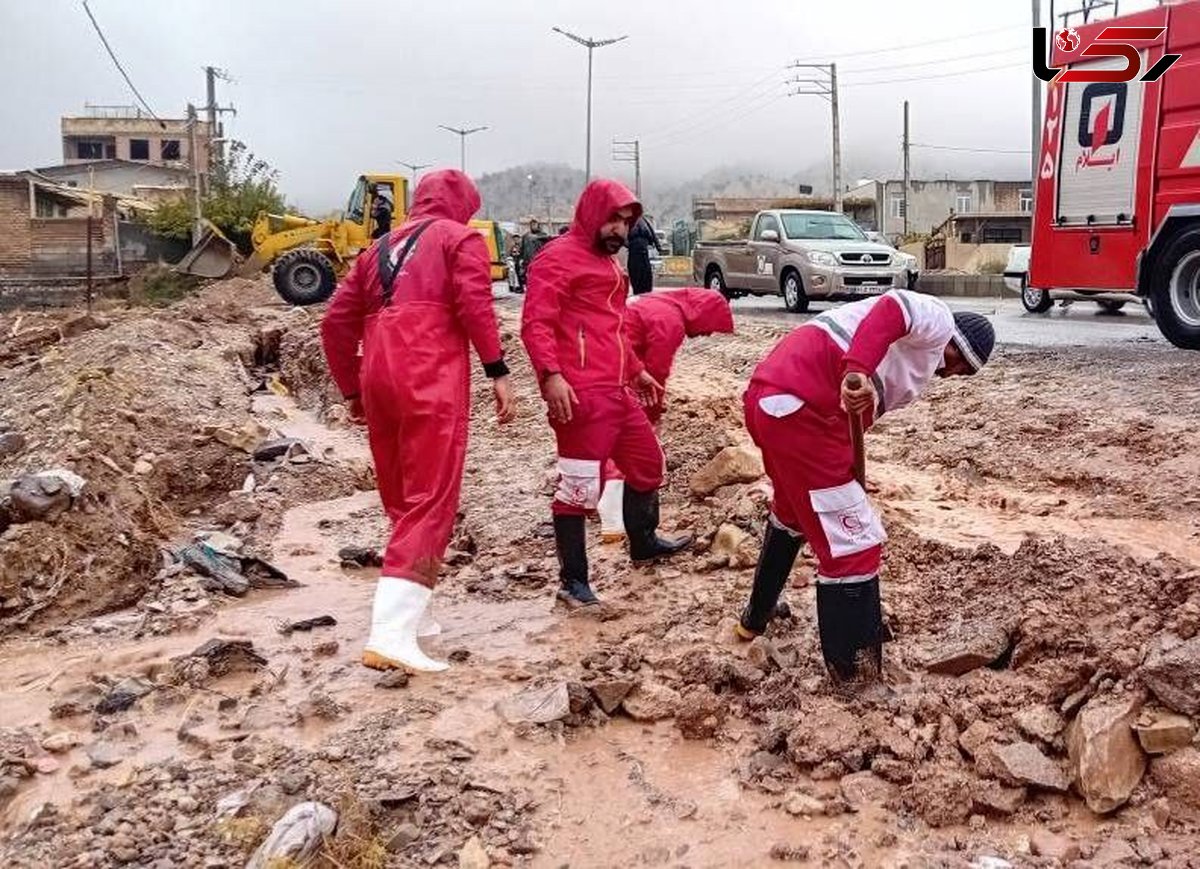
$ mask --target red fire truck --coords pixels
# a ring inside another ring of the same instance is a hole
[[[1146,301],[1165,337],[1177,347],[1200,350],[1200,0],[1190,1],[1078,26],[1078,39],[1051,40],[1050,67],[1125,69],[1126,61],[1121,57],[1080,58],[1079,46],[1089,46],[1106,26],[1166,28],[1156,39],[1129,42],[1142,55],[1139,78],[1129,82],[1053,82],[1048,86],[1036,191],[1030,270],[1022,300],[1031,311],[1048,311],[1055,296],[1113,298],[1110,294],[1134,294]],[[1182,55],[1157,81],[1141,82],[1140,77],[1166,54]]]

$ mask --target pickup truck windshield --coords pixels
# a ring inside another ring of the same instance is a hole
[[[865,240],[866,236],[852,221],[842,215],[808,214],[791,214],[785,213],[781,215],[786,236],[792,240]]]

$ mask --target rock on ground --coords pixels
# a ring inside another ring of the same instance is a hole
[[[677,692],[667,686],[657,683],[641,683],[625,697],[621,705],[627,715],[634,720],[642,722],[653,722],[674,716],[679,706],[680,698]]]
[[[935,767],[919,776],[904,792],[904,800],[930,827],[941,827],[965,823],[972,812],[972,789],[969,777],[957,768]]]
[[[960,676],[977,668],[987,666],[998,660],[1010,647],[1009,631],[1001,624],[987,619],[965,623],[946,635],[935,638],[926,649],[924,667],[932,673],[954,676]]]
[[[998,770],[1003,777],[1016,784],[1025,784],[1044,789],[1060,792],[1067,792],[1070,780],[1057,763],[1044,755],[1034,744],[1026,742],[1016,742],[1011,744],[992,748],[991,753],[998,765]]]
[[[1141,679],[1164,704],[1178,712],[1192,716],[1200,716],[1200,636],[1167,651],[1153,656],[1140,669]]]
[[[885,806],[895,799],[897,791],[894,786],[870,772],[865,771],[850,774],[843,777],[840,782],[841,795],[851,810],[857,812],[871,805]]]
[[[1068,749],[1075,772],[1077,787],[1091,810],[1100,814],[1109,813],[1127,802],[1146,770],[1146,759],[1131,728],[1143,703],[1142,696],[1131,695],[1123,698],[1094,698],[1085,705],[1069,728],[1067,738]]]
[[[693,493],[699,496],[708,496],[722,487],[730,484],[754,482],[765,474],[761,454],[754,446],[729,446],[720,451],[711,461],[693,474],[690,481],[690,486]]]
[[[1169,800],[1173,814],[1184,816],[1200,823],[1200,749],[1188,747],[1172,753],[1154,758],[1150,764],[1150,779]]]
[[[1040,704],[1017,711],[1014,716],[1014,721],[1023,732],[1046,743],[1052,743],[1066,727],[1066,723],[1062,716],[1054,709],[1044,704]]]
[[[1162,754],[1189,746],[1195,734],[1195,727],[1188,717],[1172,713],[1159,712],[1151,714],[1144,714],[1133,727],[1143,750],[1150,754]]]
[[[715,735],[724,720],[726,713],[726,706],[707,685],[690,685],[679,700],[675,715],[676,723],[684,737],[690,739],[706,739]]]

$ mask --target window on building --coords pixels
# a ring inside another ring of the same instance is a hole
[[[972,212],[972,197],[970,193],[959,193],[956,197],[955,211],[960,214]]]
[[[905,196],[901,193],[890,194],[889,203],[889,217],[901,219],[905,216]]]
[[[1033,193],[1031,189],[1023,189],[1019,191],[1019,211],[1023,213],[1028,213],[1032,211],[1033,203]]]
[[[964,244],[968,244],[972,243],[973,237],[973,233],[969,231],[965,231],[960,234],[960,242]]]
[[[115,143],[105,145],[105,159],[117,159],[117,149]]]
[[[103,143],[87,141],[80,141],[76,142],[77,159],[88,160],[103,158]]]
[[[149,140],[145,139],[130,139],[130,160],[150,160]]]
[[[985,227],[981,233],[981,243],[1002,243],[1013,244],[1022,242],[1022,230],[1018,227]]]
[[[180,140],[169,139],[165,139],[161,141],[161,159],[165,161],[176,161],[181,159]]]

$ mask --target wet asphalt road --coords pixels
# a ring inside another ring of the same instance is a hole
[[[1172,350],[1140,302],[1131,302],[1117,314],[1102,313],[1096,304],[1088,302],[1074,302],[1065,307],[1058,303],[1048,313],[1039,315],[1027,313],[1017,298],[966,298],[946,297],[945,301],[955,310],[970,310],[984,314],[991,319],[996,329],[999,343],[1038,346],[1107,346],[1119,343],[1135,342],[1139,344],[1154,343]],[[733,305],[736,316],[800,322],[837,304],[814,303],[808,314],[790,314],[785,310],[781,299],[769,298],[738,299]]]
[[[1047,314],[1036,315],[1026,312],[1017,298],[1013,296],[1000,299],[946,297],[945,301],[955,310],[972,310],[987,315],[995,326],[999,342],[1006,344],[1051,347],[1082,346],[1107,346],[1130,343],[1159,345],[1164,349],[1180,353],[1165,340],[1140,302],[1129,302],[1121,312],[1114,314],[1103,313],[1095,303],[1075,302],[1065,306],[1058,302]],[[839,304],[814,302],[808,314],[793,314],[786,311],[781,298],[774,297],[737,299],[733,304],[735,317],[801,323],[812,316]],[[496,298],[508,304],[519,305],[521,297],[508,293],[506,285],[498,283],[494,286]]]

